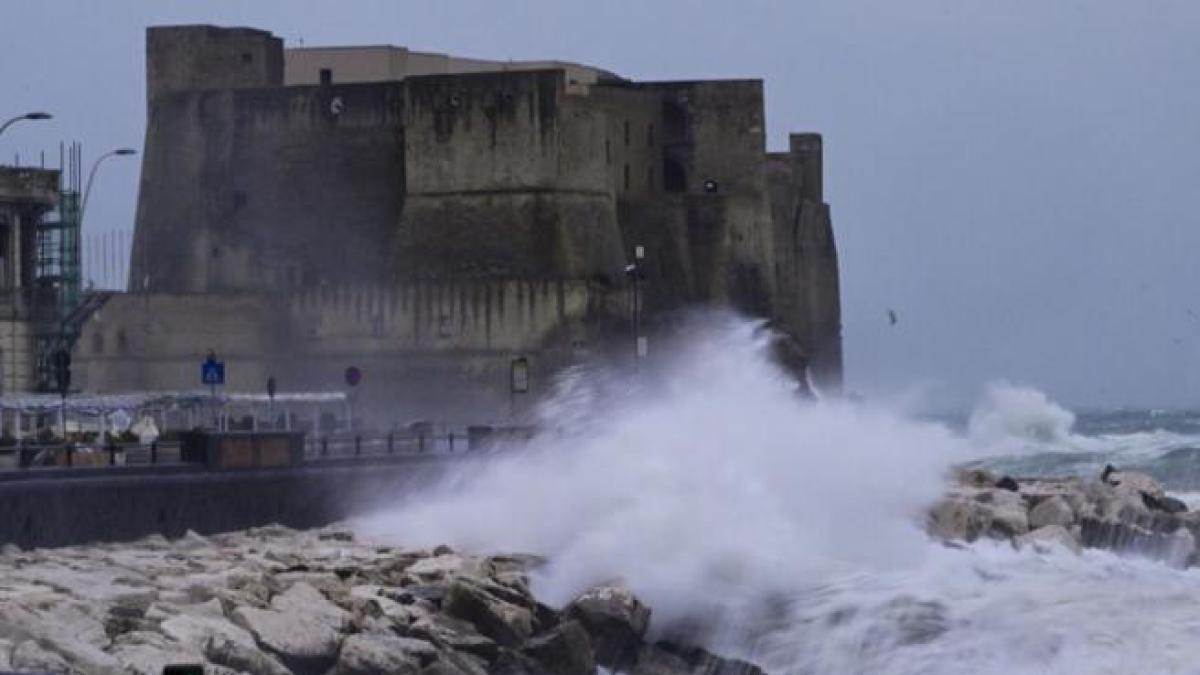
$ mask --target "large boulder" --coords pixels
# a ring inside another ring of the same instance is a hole
[[[532,633],[532,613],[527,609],[502,600],[489,593],[479,584],[465,577],[459,577],[452,582],[443,601],[443,611],[449,616],[467,621],[474,625],[481,634],[491,638],[503,646],[516,647],[523,643]]]
[[[1071,551],[1077,554],[1081,551],[1080,543],[1070,531],[1061,524],[1055,523],[1045,525],[1018,537],[1014,540],[1019,548],[1029,547],[1036,551],[1044,553],[1060,548]]]
[[[990,509],[991,515],[991,525],[987,533],[991,536],[1001,538],[1007,538],[1019,535],[1028,531],[1030,527],[1026,501],[1016,492],[1005,489],[986,489],[978,492],[974,498],[976,502],[986,505]]]
[[[386,635],[371,634],[369,635],[354,635],[347,638],[343,644],[336,663],[328,675],[416,675],[422,667],[420,656],[410,653],[408,646],[419,641]]]
[[[339,634],[322,620],[298,614],[287,614],[273,610],[264,610],[251,607],[239,607],[232,614],[232,620],[252,634],[258,644],[281,659],[285,665],[298,673],[322,672],[335,662],[338,654],[340,639]]]
[[[1165,491],[1157,481],[1147,474],[1135,471],[1123,471],[1113,470],[1109,465],[1102,476],[1102,481],[1111,485],[1125,487],[1150,496],[1157,499],[1165,496]]]
[[[1029,511],[1029,529],[1034,530],[1051,525],[1056,525],[1068,528],[1075,520],[1075,514],[1070,504],[1062,496],[1054,496],[1041,501]]]
[[[284,592],[271,599],[271,607],[281,613],[299,615],[312,619],[325,625],[334,631],[339,632],[345,631],[349,626],[351,621],[351,614],[331,602],[319,591],[308,583],[300,582],[294,584]]]
[[[576,598],[563,609],[563,616],[567,619],[578,621],[590,636],[597,663],[611,670],[623,669],[635,661],[650,621],[651,611],[628,588],[616,585],[604,585],[590,589]]]
[[[570,619],[549,631],[530,640],[524,647],[524,653],[554,675],[593,675],[596,668],[595,658],[588,634],[580,623]]]
[[[213,634],[203,645],[203,656],[213,664],[229,668],[237,672],[253,675],[291,675],[292,671],[273,657],[256,648],[256,646],[222,634]]]
[[[992,511],[977,501],[953,494],[944,498],[935,504],[928,514],[927,528],[931,536],[944,540],[974,541],[988,531],[992,523]]]
[[[471,623],[443,615],[437,614],[423,617],[414,622],[407,630],[409,636],[425,640],[444,650],[478,656],[489,663],[497,657],[499,649],[495,641],[479,633]]]
[[[12,667],[19,670],[49,673],[59,673],[72,674],[83,672],[73,668],[63,656],[43,648],[36,640],[26,640],[16,645],[10,659]]]

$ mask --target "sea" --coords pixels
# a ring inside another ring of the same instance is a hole
[[[534,574],[534,590],[545,601],[559,605],[595,583],[624,582],[652,608],[652,638],[692,640],[727,655],[748,659],[777,675],[997,674],[1200,674],[1200,571],[1104,551],[1020,550],[996,541],[951,547],[929,539],[921,524],[929,506],[942,494],[952,467],[972,465],[1010,476],[1098,476],[1106,464],[1148,472],[1190,503],[1200,502],[1200,412],[1150,410],[1070,411],[1031,386],[997,383],[968,412],[939,417],[886,404],[836,398],[806,399],[769,358],[771,334],[760,324],[724,315],[698,317],[678,341],[661,349],[636,372],[609,364],[581,365],[556,382],[556,394],[538,410],[542,431],[532,442],[508,448],[354,524],[362,536],[409,545],[447,544],[468,550],[537,552],[549,561]]]

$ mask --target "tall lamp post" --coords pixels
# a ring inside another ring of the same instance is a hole
[[[2,124],[0,124],[0,135],[10,126],[20,121],[27,120],[47,120],[52,118],[52,114],[45,112],[29,112],[9,119]]]
[[[129,148],[119,148],[110,151],[98,157],[91,168],[84,192],[81,204],[79,217],[81,226],[90,194],[92,185],[98,168],[105,159],[115,156],[130,156],[136,154],[136,150]]]

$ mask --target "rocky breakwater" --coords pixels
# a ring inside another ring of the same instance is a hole
[[[341,527],[301,532],[274,526],[205,538],[192,533],[174,542],[155,536],[135,543],[23,551],[7,546],[0,554],[0,669],[83,674],[131,673],[159,675],[167,665],[196,664],[209,673],[263,675],[591,675],[601,668],[640,675],[753,674],[761,672],[751,664],[718,657],[699,648],[647,641],[651,611],[619,583],[592,588],[559,610],[539,602],[530,591],[529,572],[544,561],[530,555],[470,556],[442,547],[431,551],[372,546]]]
[[[926,526],[931,535],[942,540],[971,542],[983,538],[1005,540],[1020,548],[1029,547],[1042,550],[1058,546],[1077,552],[1086,547],[1147,556],[1180,566],[1196,565],[1200,560],[1196,545],[1200,537],[1200,512],[1191,512],[1183,502],[1167,494],[1160,484],[1144,473],[1118,470],[1109,465],[1098,478],[1032,479],[998,478],[982,470],[962,470],[955,473],[946,496],[931,508]]]

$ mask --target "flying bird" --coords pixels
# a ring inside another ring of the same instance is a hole
[[[893,326],[897,324],[898,318],[896,314],[893,310],[889,309],[887,313],[889,321],[889,325]]]

